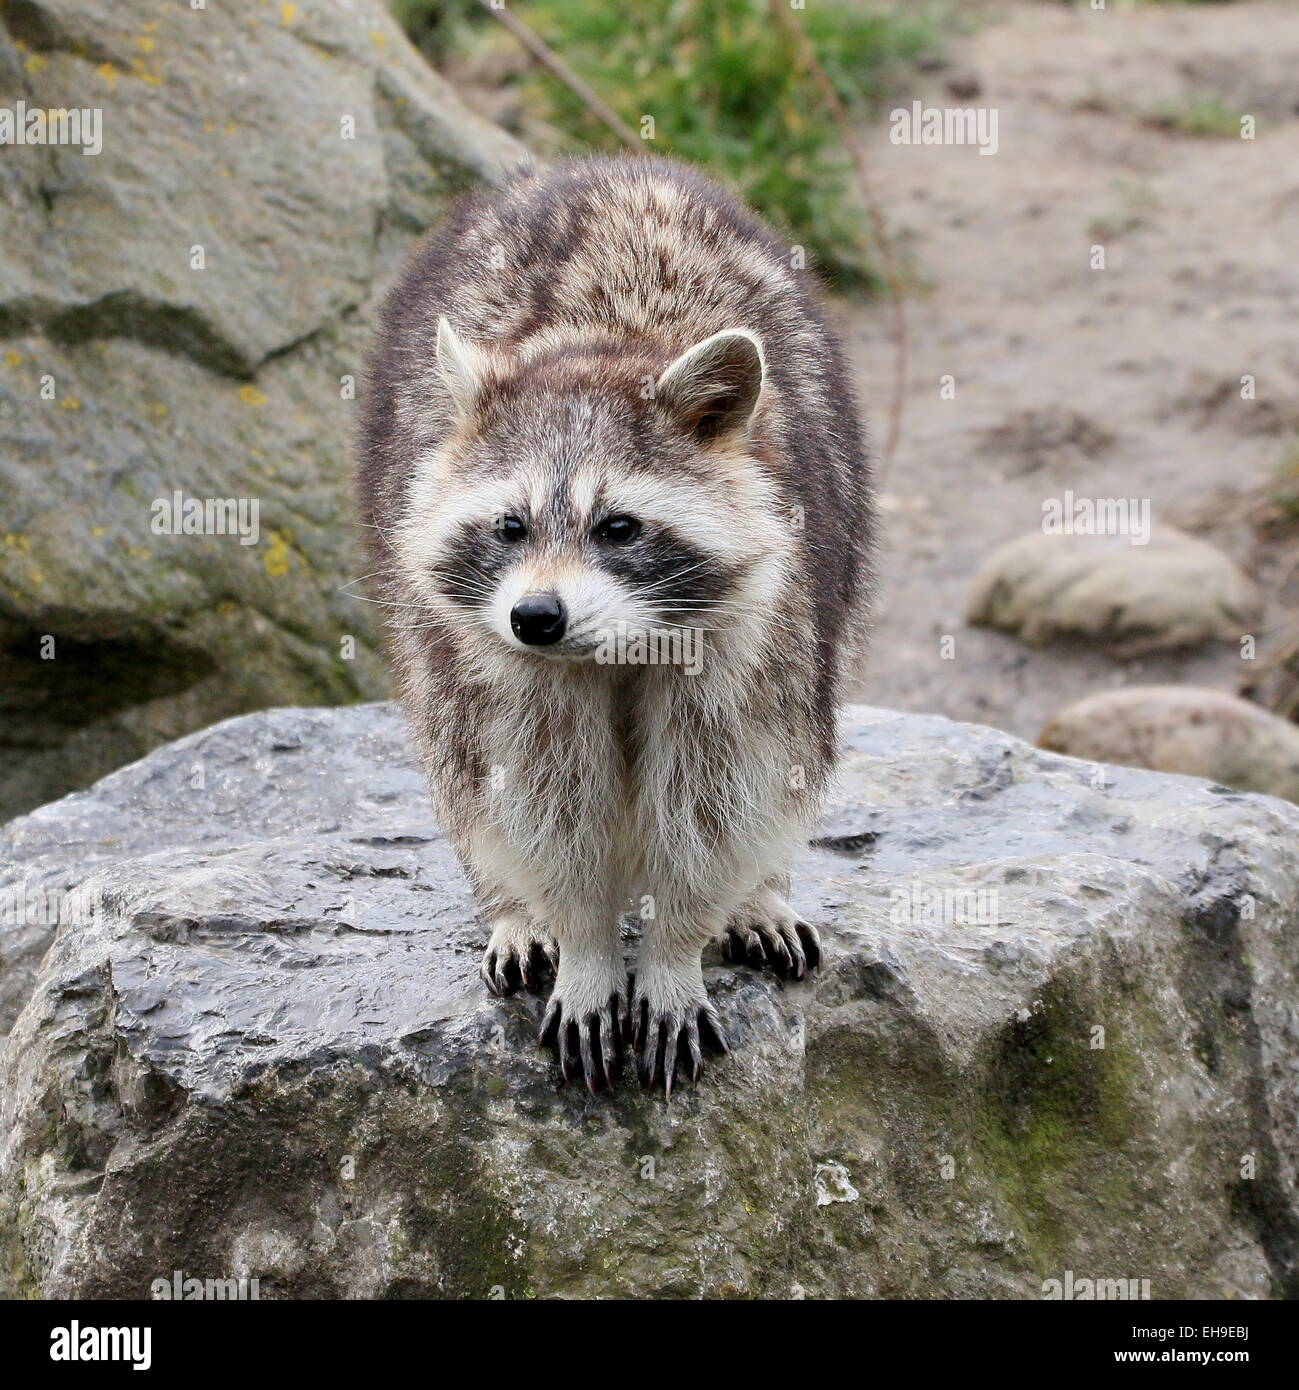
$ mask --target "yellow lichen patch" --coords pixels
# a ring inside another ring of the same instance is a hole
[[[27,573],[30,583],[34,586],[42,586],[45,582],[43,573],[34,567],[29,567]]]
[[[48,66],[48,58],[38,54],[34,54],[26,60],[24,65],[25,71],[35,76],[45,70]]]
[[[12,548],[25,552],[29,551],[30,545],[29,539],[26,535],[19,533],[9,533],[4,536],[4,544],[8,547]]]
[[[168,414],[168,408],[165,404],[158,402],[148,403],[147,409],[148,413],[154,420],[159,421],[163,420]]]
[[[370,39],[376,46],[383,47],[388,43],[387,36],[378,30],[372,30],[369,34]]]
[[[23,359],[20,353],[13,350],[8,350],[5,355],[5,365],[11,367],[16,367],[22,364]]]
[[[82,404],[79,398],[68,396],[60,399],[58,403],[60,409],[71,411],[76,411],[82,409]]]
[[[291,25],[294,21],[297,15],[297,6],[286,1],[286,3],[282,3],[280,8],[281,20],[282,24],[286,25]]]
[[[106,534],[107,528],[102,525],[97,525],[92,528],[92,536],[96,537],[100,537]]]
[[[250,383],[240,387],[238,394],[242,403],[254,407],[264,405],[268,398]]]
[[[266,573],[272,577],[281,577],[287,573],[289,566],[288,562],[289,556],[287,539],[280,531],[272,531],[263,563]]]
[[[146,36],[140,36],[135,39],[135,46],[142,52],[147,54],[153,51],[156,47],[156,41],[150,37]]]
[[[112,92],[115,88],[119,74],[115,64],[106,61],[98,66],[96,71]]]
[[[137,57],[132,57],[129,62],[134,75],[140,80],[148,85],[161,86],[163,81],[161,74],[156,69],[150,69],[143,58]]]
[[[160,26],[157,20],[143,24],[142,27],[144,33],[149,34],[156,32]],[[164,12],[166,8],[164,5]]]

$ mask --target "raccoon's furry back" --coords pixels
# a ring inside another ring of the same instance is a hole
[[[463,198],[442,228],[418,249],[386,301],[370,364],[362,425],[359,500],[379,572],[392,565],[385,538],[400,524],[412,462],[452,432],[454,415],[436,365],[434,346],[441,315],[463,336],[494,346],[524,362],[556,352],[648,355],[661,369],[692,345],[724,329],[747,329],[761,340],[766,379],[753,450],[788,505],[797,579],[813,597],[816,627],[812,657],[821,716],[830,715],[840,677],[859,649],[870,603],[872,518],[866,449],[843,356],[822,315],[814,277],[792,267],[792,255],[736,198],[691,168],[653,157],[569,161],[516,175],[505,187]]]

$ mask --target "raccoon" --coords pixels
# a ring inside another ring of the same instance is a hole
[[[728,1051],[727,1032],[704,986],[701,953],[715,939],[726,957],[800,979],[820,961],[819,933],[787,904],[789,859],[806,838],[835,756],[836,692],[868,625],[873,524],[868,456],[842,353],[825,322],[812,276],[736,198],[691,168],[653,157],[565,161],[461,200],[441,230],[418,247],[386,299],[370,361],[359,448],[358,495],[400,690],[439,814],[490,930],[481,978],[498,995],[554,977],[539,1040],[556,1049],[564,1079],[612,1087],[628,1047],[646,1087],[699,1079],[705,1049]],[[634,972],[627,976],[619,922],[630,909],[644,927]]]

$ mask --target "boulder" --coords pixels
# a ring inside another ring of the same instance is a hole
[[[1299,727],[1245,700],[1207,687],[1151,686],[1116,689],[1088,696],[1067,706],[1048,721],[1038,738],[1039,747],[1077,757],[1204,777],[1233,788],[1265,793],[1299,802]]]
[[[0,738],[0,820],[82,785],[159,743],[233,713],[274,704],[351,702],[386,692],[368,607],[340,589],[361,573],[357,527],[347,519],[355,384],[376,301],[397,261],[455,193],[525,158],[517,143],[469,111],[411,47],[380,0],[320,0],[298,5],[226,0],[199,9],[149,0],[23,0],[0,15],[0,110],[85,109],[81,144],[11,144],[0,159],[0,652],[6,671],[5,719]],[[202,509],[207,532],[173,531],[176,495]],[[242,534],[216,533],[226,514],[207,504],[242,501]]]
[[[1100,646],[1123,658],[1192,647],[1211,640],[1235,641],[1257,631],[1263,603],[1257,587],[1229,558],[1210,545],[1169,528],[1153,528],[1144,544],[1134,534],[1107,534],[1034,532],[1001,546],[984,563],[972,583],[966,614],[970,623],[1007,631],[1033,647],[1068,638]],[[1087,513],[1076,518],[1090,525],[1096,517]],[[1091,505],[1068,498],[1071,507]]]
[[[1298,807],[1189,779],[1067,760],[988,729],[858,707],[845,712],[843,776],[822,828],[795,868],[794,902],[821,926],[827,959],[815,978],[797,986],[710,958],[707,976],[735,1050],[669,1103],[629,1085],[608,1096],[564,1086],[534,1040],[541,998],[490,999],[475,974],[486,935],[427,799],[396,713],[382,705],[256,713],[188,737],[8,827],[0,896],[24,925],[7,925],[4,958],[29,996],[0,1058],[0,1281],[11,1296],[139,1297],[178,1278],[257,1279],[261,1298],[1043,1297],[1068,1280],[1105,1280],[1109,1296],[1261,1298],[1299,1294],[1299,1064]]]

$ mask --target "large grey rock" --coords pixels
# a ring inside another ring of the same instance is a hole
[[[821,840],[797,865],[795,901],[822,926],[828,958],[813,983],[789,987],[746,968],[709,967],[709,981],[737,1049],[670,1105],[632,1089],[597,1098],[564,1086],[533,1040],[540,999],[490,1000],[475,977],[485,935],[425,797],[394,711],[377,707],[259,713],[191,736],[10,827],[5,884],[60,903],[58,931],[2,1058],[0,1275],[18,1295],[140,1296],[157,1277],[258,1277],[263,1296],[799,1296],[1040,1297],[1049,1278],[1148,1279],[1153,1298],[1294,1296],[1297,1286],[1299,808],[1183,778],[1069,761],[983,728],[859,708],[847,713],[844,778]]]
[[[410,46],[380,0],[319,0],[297,6],[226,0],[199,9],[149,0],[26,0],[0,7],[0,107],[100,109],[102,152],[35,144],[6,147],[0,160],[0,659],[6,669],[0,747],[0,819],[86,783],[157,744],[226,715],[268,705],[372,699],[386,690],[366,606],[339,588],[359,573],[359,532],[347,519],[351,395],[376,300],[397,260],[461,187],[499,176],[525,155],[514,141],[470,112]],[[257,544],[227,535],[155,534],[153,503],[180,490],[186,498],[258,501]]]
[[[1263,602],[1256,586],[1229,557],[1206,543],[1166,527],[1152,528],[1145,543],[1135,543],[1129,534],[1029,533],[998,548],[989,556],[972,581],[966,610],[969,622],[1009,632],[1034,647],[1064,639],[1096,644],[1123,658],[1193,647],[1214,640],[1238,642],[1244,635],[1257,633]]]

